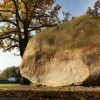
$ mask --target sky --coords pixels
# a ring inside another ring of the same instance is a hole
[[[72,15],[72,16],[76,17],[74,16],[79,16],[85,14],[86,11],[89,6],[92,7],[94,3],[96,0],[56,0],[58,4],[59,4],[63,7],[62,8],[60,12],[62,12],[63,11],[67,12],[67,11],[71,13]],[[12,54],[8,52],[2,52],[2,50],[0,50],[0,70],[2,70],[6,68],[7,67],[15,66],[19,66],[21,62],[21,57],[17,56],[15,56]],[[60,13],[60,17],[62,18],[62,14]]]
[[[2,52],[2,50],[0,50],[0,70],[2,70],[6,68],[7,67],[15,66],[19,66],[21,62],[21,57],[17,56],[13,56],[15,55],[9,52]]]
[[[79,16],[83,14],[85,14],[86,11],[88,7],[93,7],[94,3],[96,0],[56,0],[58,4],[60,4],[62,8],[61,12],[62,11],[68,12],[67,11],[71,13],[73,17],[74,16]]]

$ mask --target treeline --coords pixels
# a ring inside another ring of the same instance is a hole
[[[7,80],[12,77],[16,79],[16,82],[20,83],[21,81],[21,76],[19,67],[13,67],[15,66],[4,69],[2,73],[0,75],[0,80]]]

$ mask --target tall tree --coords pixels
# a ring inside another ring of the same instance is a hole
[[[28,42],[34,32],[40,31],[45,28],[48,27],[52,27],[58,24],[58,19],[57,15],[59,10],[60,10],[60,6],[58,5],[53,5],[55,1],[56,0],[1,0],[0,3],[0,36],[0,47],[1,47],[6,51],[10,51],[15,48],[17,48],[18,49],[21,56],[22,57],[23,55]],[[22,78],[24,83],[27,84],[31,83],[24,78]]]
[[[6,79],[10,78],[11,77],[16,77],[16,68],[14,67],[11,67],[4,69],[2,73],[2,76]]]
[[[94,6],[93,10],[91,7],[88,7],[88,9],[86,13],[88,13],[94,16],[99,16],[100,14],[100,0],[97,0],[94,5]]]
[[[94,8],[94,12],[95,16],[98,16],[100,12],[100,0],[97,0],[95,3]]]
[[[31,37],[32,33],[38,30],[40,31],[44,28],[48,27],[52,27],[58,24],[58,19],[57,15],[59,10],[60,10],[60,6],[58,5],[54,6],[53,3],[54,5],[55,0],[3,0],[1,1],[0,2],[0,21],[2,25],[0,28],[0,46],[5,50],[11,50],[15,48],[18,48],[20,52],[21,57],[23,56],[24,52],[30,37]]]
[[[16,78],[16,82],[21,83],[22,83],[21,80],[22,79],[21,76],[19,67],[9,67],[5,69],[4,69],[2,73],[0,73],[0,80],[7,80],[7,79],[12,77]]]

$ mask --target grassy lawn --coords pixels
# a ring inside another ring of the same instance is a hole
[[[0,86],[21,86],[21,84],[0,84]]]

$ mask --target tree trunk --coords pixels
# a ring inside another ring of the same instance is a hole
[[[26,38],[26,35],[24,39],[23,40],[20,34],[19,39],[20,42],[19,43],[19,48],[21,57],[23,57],[23,55],[25,51],[26,47],[28,43],[28,35]],[[31,82],[27,79],[23,77],[21,77],[21,84],[24,85],[30,85]],[[27,34],[27,33],[26,32],[26,34]]]

